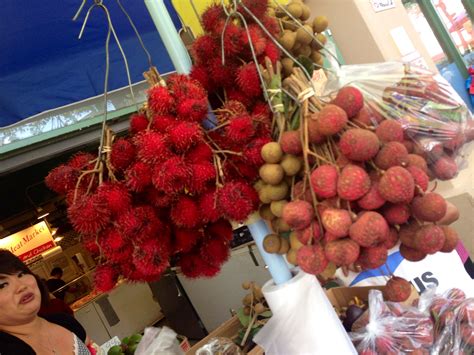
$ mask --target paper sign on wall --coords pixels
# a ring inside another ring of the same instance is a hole
[[[371,3],[373,8],[375,12],[380,12],[388,9],[395,8],[395,0],[371,0]]]

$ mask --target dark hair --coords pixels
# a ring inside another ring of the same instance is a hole
[[[42,282],[40,278],[29,269],[19,258],[9,251],[5,249],[0,249],[0,274],[12,275],[19,272],[23,272],[34,276],[36,280],[41,296],[41,304],[44,306],[49,303],[49,292],[44,282]]]
[[[52,276],[61,275],[62,277],[63,273],[63,272],[62,268],[58,267],[54,267],[51,272],[50,275]]]

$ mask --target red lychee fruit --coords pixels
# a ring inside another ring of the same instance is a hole
[[[372,247],[385,240],[389,232],[389,227],[386,221],[383,216],[376,212],[368,211],[363,214],[356,222],[352,224],[349,230],[349,236],[360,245],[364,247]]]
[[[414,216],[420,220],[428,222],[435,222],[443,218],[446,213],[447,209],[447,204],[445,199],[440,195],[436,193],[432,192],[419,197],[415,197],[412,202],[412,212]]]
[[[414,179],[415,185],[419,186],[420,187],[422,191],[426,191],[428,188],[429,182],[429,178],[427,174],[420,168],[416,166],[409,166],[405,168],[410,172]]]
[[[389,142],[384,144],[380,150],[375,158],[375,164],[380,168],[386,170],[394,166],[399,166],[406,163],[408,155],[408,151],[402,143],[398,142]]]
[[[399,142],[403,142],[404,138],[404,131],[402,125],[397,121],[392,119],[383,120],[379,125],[376,130],[376,134],[381,141],[385,143],[394,141]]]
[[[439,251],[443,248],[446,238],[442,228],[438,226],[434,225],[425,225],[420,227],[417,231],[415,235],[414,241],[414,245],[416,249],[426,254],[433,254]]]
[[[445,141],[443,143],[444,148],[452,152],[454,152],[458,150],[465,142],[466,141],[466,137],[464,133],[462,132],[457,132],[457,133]]]
[[[310,180],[311,182],[311,186],[318,197],[329,198],[333,197],[337,195],[337,190],[338,172],[335,166],[330,165],[326,164],[318,166],[311,174]]]
[[[435,140],[430,137],[423,137],[425,138],[420,138],[414,141],[414,153],[424,157],[427,161],[434,162],[440,158],[443,153],[443,144],[439,141]]]
[[[344,110],[337,106],[336,105],[328,104],[319,112],[318,117],[318,125],[319,131],[322,135],[329,136],[333,135],[341,131],[346,125],[348,120],[347,115]]]
[[[388,252],[386,248],[382,245],[378,246],[367,248],[361,248],[360,254],[356,264],[360,265],[364,269],[375,269],[380,267],[385,264],[388,256]]]
[[[337,188],[338,196],[343,199],[350,201],[354,201],[360,198],[366,194],[370,189],[371,184],[370,179],[366,171],[362,168],[358,166],[354,165],[347,165],[342,171],[339,177],[337,184]]]
[[[426,254],[413,248],[409,247],[405,244],[401,244],[399,250],[401,255],[407,260],[413,262],[417,262],[423,260],[426,256]]]
[[[325,245],[325,254],[327,259],[332,262],[338,266],[345,265],[349,265],[355,262],[359,256],[360,247],[357,243],[348,238],[344,238],[346,239],[341,239],[330,242]]]
[[[418,224],[414,222],[401,226],[399,233],[400,242],[407,246],[414,249],[415,247],[415,235],[419,228]]]
[[[296,230],[300,230],[304,229],[309,226],[314,216],[314,210],[312,206],[309,202],[298,200],[287,203],[284,207],[282,214],[282,218],[292,229]]]
[[[412,291],[412,287],[410,283],[406,280],[400,277],[393,276],[387,283],[383,291],[384,298],[386,301],[397,302],[402,302],[408,299]]]
[[[300,268],[307,273],[317,275],[323,272],[326,268],[328,264],[328,261],[325,255],[323,247],[318,244],[310,246],[304,246],[300,248],[297,252],[297,263]]]
[[[364,99],[362,93],[355,87],[348,86],[339,90],[339,91],[336,97],[333,101],[333,103],[343,109],[346,113],[349,119],[357,115],[364,105]]]
[[[411,215],[409,205],[402,203],[397,204],[389,204],[384,207],[382,213],[387,222],[392,225],[399,225],[403,224],[407,222]]]
[[[446,226],[440,226],[442,229],[444,233],[445,237],[445,241],[443,246],[441,250],[439,251],[443,252],[448,253],[454,250],[456,247],[459,241],[459,237],[457,232],[452,227]]]
[[[293,193],[294,199],[298,200],[302,200],[310,202],[312,201],[312,195],[309,187],[306,183],[306,187],[303,181],[300,181],[294,185],[293,189]]]
[[[349,159],[355,161],[366,161],[376,156],[379,150],[380,144],[378,137],[372,132],[368,130],[355,128],[356,129],[350,129],[343,133],[339,142],[339,148],[343,155]]]
[[[422,156],[415,154],[408,154],[406,161],[406,163],[408,167],[415,166],[419,168],[425,172],[426,174],[428,170],[428,166],[426,161]]]
[[[337,237],[344,237],[349,233],[349,229],[352,224],[352,221],[350,213],[347,210],[331,208],[327,208],[322,212],[321,217],[321,221],[326,231]]]
[[[326,140],[326,136],[325,136],[321,133],[319,129],[318,114],[312,114],[308,120],[308,140],[310,143],[319,144],[325,141]]]
[[[393,249],[391,248],[395,247],[399,240],[399,235],[396,229],[390,226],[388,235],[385,241],[383,241],[382,245],[388,250]]]
[[[414,180],[410,172],[403,168],[398,166],[396,166],[388,169],[381,178],[379,184],[379,191],[382,197],[386,200],[393,203],[398,203],[403,202],[408,203],[413,199],[414,195],[415,185]]]
[[[360,111],[351,119],[355,124],[362,128],[370,127],[371,126],[375,123],[377,122],[376,117],[377,116],[372,115],[372,113],[370,109],[365,105],[364,106]]]
[[[414,150],[414,143],[410,140],[403,140],[401,143],[404,145],[407,150],[409,154],[412,154]]]
[[[374,210],[379,208],[384,205],[386,201],[384,200],[380,194],[378,188],[378,184],[380,184],[376,181],[373,181],[370,189],[368,193],[363,196],[362,198],[357,201],[358,205],[363,209],[368,210]]]
[[[474,330],[472,326],[472,324],[468,324],[464,323],[466,324],[461,324],[461,328],[460,331],[463,342],[470,345],[470,346],[474,345]]]
[[[282,134],[280,142],[281,147],[283,151],[284,152],[288,154],[299,155],[302,151],[302,144],[300,135],[300,131],[296,130],[297,131],[286,131]]]
[[[321,238],[321,234],[319,222],[317,220],[313,220],[313,221],[309,226],[302,230],[297,230],[296,233],[298,239],[302,244],[307,245],[310,241],[311,239],[312,243],[309,244],[314,244],[314,242],[320,240]]]
[[[435,162],[432,168],[435,175],[437,179],[444,180],[449,180],[453,178],[457,175],[458,169],[457,165],[454,159],[446,155],[443,155]]]

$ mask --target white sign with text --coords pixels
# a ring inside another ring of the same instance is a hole
[[[388,9],[395,8],[395,0],[371,0],[371,3],[373,8],[375,12],[380,12]]]

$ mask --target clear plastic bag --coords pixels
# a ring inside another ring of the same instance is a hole
[[[240,348],[230,339],[222,337],[217,337],[215,338],[211,338],[208,343],[203,346],[196,351],[196,355],[239,355],[243,354]]]
[[[371,290],[369,294],[369,302],[368,317],[365,317],[365,324],[358,323],[358,329],[349,334],[359,354],[367,355],[384,354],[401,354],[406,353],[429,354],[429,350],[433,343],[433,323],[428,315],[413,307],[403,307],[396,303],[384,302],[382,292],[378,290]]]
[[[357,65],[346,65],[334,68],[335,72],[325,86],[324,94],[328,102],[341,87],[349,85],[356,87],[364,94],[365,107],[355,119],[364,124],[376,127],[384,119],[393,119],[401,123],[405,130],[405,140],[412,141],[415,153],[423,155],[430,164],[435,164],[440,157],[446,157],[450,163],[453,158],[458,166],[458,170],[465,165],[461,157],[460,150],[467,141],[474,139],[471,113],[461,98],[444,78],[427,70],[399,62],[388,62]],[[437,178],[445,180],[453,178],[449,175],[434,173]]]
[[[167,327],[157,328],[153,327],[149,327],[145,329],[144,335],[135,351],[135,355],[184,355],[184,353],[181,349],[178,342],[177,338],[177,334],[171,329]]]

